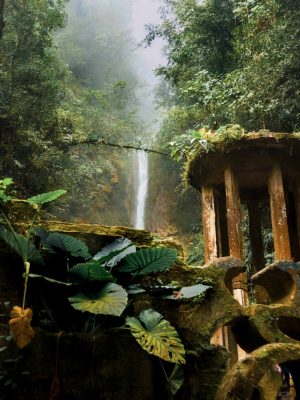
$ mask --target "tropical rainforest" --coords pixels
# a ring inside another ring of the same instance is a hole
[[[238,125],[247,131],[263,129],[286,132],[298,131],[300,123],[299,105],[300,87],[300,43],[300,0],[205,0],[159,0],[160,23],[147,25],[143,46],[150,46],[158,38],[163,38],[165,61],[155,72],[161,78],[156,93],[157,114],[161,120],[160,127],[155,130],[139,118],[140,100],[136,94],[144,82],[136,71],[137,59],[131,51],[136,45],[130,32],[130,16],[134,11],[134,1],[53,0],[0,0],[0,101],[1,175],[14,178],[17,190],[32,194],[56,187],[66,188],[69,192],[55,207],[55,214],[66,219],[93,220],[110,224],[130,224],[133,202],[135,158],[134,151],[122,150],[122,146],[147,147],[167,154],[173,142],[181,157],[180,149],[190,145],[195,131],[203,129],[221,130],[228,125]],[[199,201],[192,193],[182,200],[179,187],[174,197],[174,190],[180,183],[180,167],[165,156],[155,155],[151,164],[152,175],[149,200],[156,201],[166,225],[176,225],[174,216],[191,202]],[[192,222],[185,214],[180,223],[190,230]],[[172,188],[162,176],[174,175]],[[122,211],[118,213],[111,208],[112,199]],[[152,212],[149,227],[157,228]],[[176,196],[176,207],[171,205]]]
[[[150,43],[157,37],[162,37],[166,42],[167,65],[159,68],[156,72],[164,79],[160,90],[162,103],[168,110],[161,134],[163,141],[168,141],[192,128],[204,128],[216,129],[227,124],[239,124],[248,131],[252,130],[267,129],[275,131],[290,132],[299,129],[299,93],[300,86],[299,75],[300,71],[299,58],[299,21],[300,1],[266,0],[225,1],[217,0],[209,0],[202,2],[194,0],[183,0],[179,1],[165,0],[161,10],[163,21],[159,26],[149,25],[146,43]]]
[[[184,161],[190,161],[197,145],[210,146],[207,137],[238,138],[246,132],[258,131],[287,133],[300,132],[300,0],[156,0],[160,22],[146,24],[144,38],[137,44],[132,29],[132,20],[138,0],[0,0],[0,203],[1,213],[0,246],[9,245],[1,252],[0,317],[7,322],[19,348],[27,347],[36,333],[30,324],[41,329],[36,343],[14,358],[10,357],[0,362],[0,379],[8,391],[21,390],[29,398],[36,398],[14,384],[29,381],[38,397],[40,380],[51,400],[58,399],[60,391],[69,391],[71,398],[99,398],[99,392],[106,398],[114,398],[111,388],[116,388],[119,398],[124,398],[123,383],[130,387],[130,398],[147,398],[134,388],[140,380],[144,393],[153,388],[153,398],[160,398],[164,392],[160,383],[163,378],[170,400],[181,390],[186,399],[202,398],[213,399],[228,365],[229,353],[221,346],[215,346],[211,340],[221,327],[222,339],[229,336],[237,354],[234,331],[244,344],[257,341],[250,351],[262,345],[279,347],[284,335],[284,345],[294,345],[298,338],[298,303],[292,287],[299,265],[291,262],[279,267],[293,272],[283,289],[287,291],[280,299],[275,280],[274,296],[264,297],[261,306],[243,309],[231,295],[235,288],[247,292],[246,278],[235,287],[230,281],[247,268],[251,274],[250,217],[232,221],[244,231],[245,262],[231,258],[214,260],[205,268],[197,268],[204,264],[199,193],[183,184]],[[147,108],[152,98],[143,72],[142,61],[137,50],[151,48],[160,39],[163,44],[163,58],[155,71],[158,81],[155,90],[155,120]],[[269,207],[260,198],[258,208],[265,211],[258,229],[266,263],[273,262],[274,252]],[[140,354],[131,350],[132,340],[130,332],[145,351],[164,360],[131,363],[130,358]],[[138,227],[135,220],[140,187],[144,193],[144,223]],[[12,336],[1,322],[0,353],[8,351]],[[268,374],[281,359],[264,350],[260,354],[268,359]],[[232,210],[225,202],[219,208],[219,229]],[[28,357],[30,368],[18,369],[28,355],[47,349],[45,358]],[[31,218],[24,212],[21,219],[13,207],[22,204]],[[147,172],[140,164],[140,153],[147,155]],[[59,380],[68,374],[70,382],[59,387]],[[296,219],[296,208],[293,202],[289,219]],[[257,303],[249,283],[249,302]],[[273,334],[262,336],[257,324]],[[60,344],[73,338],[67,351]],[[284,319],[274,311],[284,307]],[[73,366],[87,373],[83,379]],[[49,367],[54,374],[52,385],[49,379]],[[215,205],[212,190],[209,203]],[[182,239],[185,249],[173,237]],[[194,397],[187,391],[195,386]],[[280,201],[284,205],[283,184]],[[292,226],[296,239],[298,227]],[[283,206],[278,214],[287,214]],[[127,339],[118,343],[118,335]],[[101,367],[109,372],[101,376]],[[286,330],[280,328],[288,321]],[[144,229],[160,233],[154,235]],[[32,366],[37,372],[31,375]]]

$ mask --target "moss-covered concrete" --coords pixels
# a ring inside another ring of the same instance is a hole
[[[192,299],[183,301],[161,300],[153,296],[146,295],[135,298],[127,312],[136,316],[141,310],[152,307],[163,314],[177,329],[186,347],[188,363],[185,373],[185,383],[180,392],[181,399],[197,399],[204,396],[209,400],[214,398],[220,380],[226,369],[229,353],[223,348],[210,345],[210,339],[215,329],[241,313],[241,308],[231,295],[231,278],[244,270],[243,264],[237,259],[227,257],[210,263],[202,267],[188,267],[178,260],[169,270],[163,273],[144,277],[142,283],[146,285],[175,283],[181,287],[201,283],[209,284],[212,288],[200,299]],[[58,374],[62,384],[61,392],[64,399],[84,399],[88,393],[89,398],[113,400],[134,398],[158,399],[164,391],[164,376],[156,359],[143,352],[127,332],[112,331],[113,335],[64,333],[60,340],[59,367]],[[24,357],[19,359],[19,352],[11,340],[7,349],[0,353],[0,373],[6,370],[6,359],[14,360],[12,369],[19,372],[25,371],[24,379],[17,378],[12,370],[4,379],[15,381],[18,387],[13,390],[9,383],[3,388],[3,399],[47,399],[54,372],[57,333],[46,333],[35,326],[37,334],[32,343],[22,351]],[[58,222],[40,222],[43,228],[72,234],[86,241],[90,247],[96,247],[116,237],[128,237],[140,247],[166,244],[170,245],[174,242],[160,241],[148,232],[119,227],[104,227],[93,225],[77,225]],[[3,328],[5,323],[9,318],[9,309],[15,303],[20,304],[22,291],[22,263],[17,259],[15,265],[11,254],[3,246],[2,253],[7,252],[7,258],[3,258],[1,269],[1,285],[7,289],[0,294]],[[29,298],[34,311],[33,326],[38,323],[39,309],[36,301],[29,290]],[[76,311],[69,309],[65,311],[65,319],[75,317]],[[59,299],[61,288],[56,288],[54,297]],[[33,281],[29,288],[33,294],[34,288]],[[62,311],[66,305],[61,304]],[[77,313],[79,320],[82,314]],[[114,383],[117,378],[120,384]],[[48,293],[43,290],[43,296]],[[10,304],[4,305],[7,300]],[[117,325],[122,324],[120,320]]]
[[[300,344],[271,343],[264,346],[253,352],[234,366],[227,374],[219,387],[215,400],[221,400],[238,399],[251,400],[255,390],[269,395],[268,400],[276,399],[276,387],[278,387],[278,381],[273,374],[269,375],[269,380],[262,380],[272,371],[274,371],[275,364],[289,361],[300,360]]]
[[[266,171],[275,159],[283,165],[286,174],[297,175],[297,152],[299,155],[300,143],[300,133],[295,133],[291,134],[271,132],[266,130],[262,130],[258,132],[253,132],[236,134],[235,130],[232,135],[229,128],[229,133],[226,135],[219,135],[213,132],[210,132],[204,136],[204,140],[208,142],[208,146],[202,146],[195,142],[196,149],[193,150],[185,165],[185,171],[183,177],[188,187],[190,185],[199,190],[203,185],[214,184],[219,184],[225,168],[229,165],[236,170],[239,182],[246,187],[256,186],[265,180]]]
[[[176,300],[162,300],[149,294],[138,296],[131,303],[126,312],[135,315],[147,308],[153,308],[162,313],[178,331],[186,349],[187,355],[187,365],[185,369],[185,382],[176,397],[182,400],[206,400],[234,398],[241,395],[243,399],[250,399],[256,389],[262,398],[266,396],[268,384],[274,394],[279,383],[275,375],[266,371],[278,362],[300,360],[300,336],[299,277],[298,266],[291,262],[275,264],[262,271],[253,279],[269,293],[271,304],[253,304],[243,308],[232,296],[232,279],[246,269],[242,262],[232,257],[222,257],[200,267],[188,267],[181,261],[176,262],[171,268],[163,273],[142,277],[143,285],[170,284],[185,286],[201,283],[212,286],[199,298]],[[163,394],[164,380],[158,361],[144,352],[140,348],[126,331],[113,330],[110,334],[103,332],[92,334],[65,332],[59,340],[58,373],[61,384],[61,393],[64,399],[84,399],[87,394],[89,398],[113,400],[140,399],[158,399]],[[12,381],[17,380],[19,387],[13,390],[10,384],[3,388],[2,399],[47,399],[55,368],[57,332],[46,332],[37,328],[37,335],[33,342],[20,353],[12,342],[6,342],[7,329],[5,324],[8,319],[10,306],[20,302],[22,290],[22,264],[2,247],[0,282],[0,297],[1,331],[0,348],[7,346],[0,354],[0,372],[7,371],[6,381],[12,377]],[[43,228],[68,233],[85,240],[92,249],[97,250],[114,237],[128,237],[140,247],[160,245],[164,243],[150,233],[122,227],[108,227],[84,224],[70,224],[59,222],[39,222]],[[250,353],[248,357],[230,369],[229,360],[230,354],[223,347],[212,345],[210,341],[216,330],[225,325],[230,328],[238,344]],[[269,276],[279,273],[282,291],[275,296],[269,283]],[[77,312],[63,304],[61,319],[81,317]],[[34,325],[39,324],[39,304],[32,295],[31,300],[35,315]],[[5,360],[15,360],[10,371]],[[61,289],[55,289],[55,297],[59,298]],[[125,323],[121,320],[113,322],[113,326]],[[227,397],[226,393],[231,393],[231,397]]]

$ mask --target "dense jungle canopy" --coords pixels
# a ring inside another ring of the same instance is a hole
[[[161,134],[164,142],[173,139],[174,135],[183,133],[190,128],[194,129],[204,127],[215,129],[226,124],[239,124],[247,130],[269,129],[276,131],[290,132],[299,129],[300,66],[299,61],[300,42],[299,1],[279,0],[255,0],[235,1],[209,0],[201,2],[194,0],[165,0],[161,9],[162,23],[157,26],[149,25],[146,43],[150,43],[157,37],[162,37],[166,42],[165,50],[168,61],[167,65],[159,68],[158,73],[163,79],[161,102],[168,110]]]
[[[101,208],[108,201],[106,197],[111,190],[110,186],[121,178],[117,174],[117,165],[120,161],[110,154],[104,158],[99,149],[91,157],[92,149],[79,147],[69,150],[70,142],[90,141],[131,142],[142,128],[136,116],[136,103],[135,91],[137,81],[129,54],[133,43],[128,30],[128,11],[124,2],[116,0],[113,5],[108,1],[101,2],[74,0],[70,2],[25,0],[21,2],[8,0],[1,2],[0,79],[0,117],[1,153],[2,162],[1,173],[6,176],[12,176],[21,189],[31,192],[42,191],[54,186],[67,187],[69,195],[65,203],[69,204],[74,198],[72,211],[85,206],[79,196],[79,190],[85,190],[90,201],[95,200],[98,192],[102,194],[97,206]],[[95,180],[95,175],[102,175],[101,182]]]
[[[80,219],[94,218],[90,211],[91,205],[98,209],[97,220],[116,224],[113,214],[104,221],[99,216],[110,213],[110,205],[114,198],[122,209],[116,223],[129,223],[131,204],[127,194],[133,190],[132,177],[125,177],[125,170],[134,169],[133,158],[120,150],[88,145],[70,145],[79,142],[106,142],[139,146],[154,135],[138,118],[139,102],[137,91],[144,84],[135,67],[139,61],[132,52],[136,45],[130,32],[130,15],[135,12],[134,0],[97,1],[93,0],[0,0],[0,105],[1,175],[14,177],[18,190],[33,193],[45,191],[54,187],[65,187],[69,193],[58,207],[64,217],[73,215]],[[156,38],[163,38],[166,63],[156,70],[162,81],[156,91],[157,111],[164,118],[156,135],[156,148],[167,148],[169,142],[175,140],[177,148],[191,145],[192,132],[202,129],[221,129],[228,124],[238,124],[247,131],[263,129],[287,132],[297,131],[300,127],[299,101],[300,91],[300,0],[205,0],[159,0],[161,24],[148,26],[144,46],[151,45]],[[178,167],[166,160],[161,159],[152,164],[154,188],[151,195],[165,209],[174,196],[162,178],[161,170],[167,177],[173,173],[177,185],[180,180]],[[156,188],[165,186],[165,193]],[[181,199],[180,208],[185,207]]]

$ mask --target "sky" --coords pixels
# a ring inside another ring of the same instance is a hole
[[[156,24],[160,23],[160,18],[158,12],[158,8],[160,4],[160,0],[134,0],[134,5],[131,16],[132,16],[132,31],[135,38],[139,43],[145,36],[146,32],[144,26],[149,23]],[[156,39],[151,47],[145,48],[140,48],[140,53],[144,60],[147,61],[148,68],[154,69],[161,63],[164,61],[162,53],[162,47],[163,43],[162,40]]]
[[[158,82],[158,78],[155,76],[154,71],[158,66],[165,63],[165,61],[162,53],[163,41],[159,39],[156,39],[151,46],[146,48],[143,46],[133,49],[137,56],[136,71],[145,84],[144,88],[140,89],[137,94],[140,99],[141,104],[140,113],[141,118],[151,125],[157,125],[157,116],[158,114],[154,106],[154,95],[153,91],[155,86]],[[134,0],[131,15],[131,26],[132,34],[137,44],[142,41],[146,34],[145,25],[148,24],[156,24],[160,23],[160,19],[158,11],[160,0]]]

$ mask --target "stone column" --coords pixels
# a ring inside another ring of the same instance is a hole
[[[225,179],[226,204],[227,208],[227,221],[229,245],[230,255],[244,261],[243,235],[242,234],[242,221],[241,206],[238,183],[235,174],[231,168],[227,168],[224,175]],[[246,273],[241,273],[233,281],[233,294],[237,301],[242,305],[248,305],[247,286],[247,278]]]
[[[300,186],[298,185],[297,184],[294,190],[294,200],[296,215],[296,221],[297,231],[299,243],[300,246]]]
[[[274,242],[275,254],[276,260],[292,260],[290,245],[288,227],[286,205],[285,200],[283,183],[282,174],[281,168],[279,164],[275,164],[273,168],[270,176],[268,185],[270,197],[270,206],[271,210],[272,230]]]
[[[231,168],[225,169],[225,186],[226,196],[227,216],[227,220],[228,234],[230,255],[242,260],[244,259],[243,244],[243,239],[241,225],[242,225],[241,210],[239,191],[237,180],[235,175]]]
[[[218,253],[217,252],[217,243],[216,220],[216,216],[214,198],[214,191],[212,186],[204,186],[202,189],[202,220],[204,241],[205,255],[205,262],[208,262],[213,259],[217,257]]]

